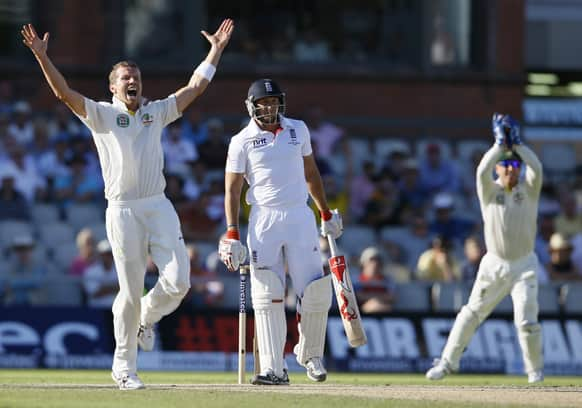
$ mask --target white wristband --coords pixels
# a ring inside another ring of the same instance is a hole
[[[216,71],[216,67],[206,61],[202,61],[198,67],[196,68],[194,72],[199,75],[203,77],[209,81],[211,81]]]

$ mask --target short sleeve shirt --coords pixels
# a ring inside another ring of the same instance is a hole
[[[226,172],[243,174],[250,187],[246,195],[246,201],[250,205],[285,208],[306,204],[308,197],[308,190],[305,177],[303,157],[312,154],[310,135],[306,125],[303,121],[291,119],[283,117],[281,121],[281,129],[276,135],[268,131],[261,130],[254,120],[230,140],[226,168]]]
[[[167,98],[143,104],[136,112],[130,112],[122,102],[113,97],[113,103],[94,101],[85,97],[86,118],[79,117],[91,131],[97,148],[105,186],[105,197],[109,200],[134,200],[162,194],[165,188],[165,181],[163,175],[164,159],[161,138],[163,128],[181,116],[177,108],[175,94]]]

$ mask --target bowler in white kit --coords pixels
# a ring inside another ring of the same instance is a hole
[[[467,304],[462,307],[455,320],[440,359],[435,361],[435,365],[425,374],[429,380],[439,380],[458,370],[461,356],[478,327],[506,295],[511,294],[514,311],[514,321],[529,383],[543,382],[542,335],[538,319],[538,282],[536,272],[538,260],[534,250],[538,205],[542,184],[542,165],[532,150],[522,144],[518,123],[508,115],[494,114],[493,119],[493,131],[496,142],[484,155],[477,169],[477,190],[484,223],[484,231],[487,251],[480,264],[476,279]],[[496,181],[492,176],[494,170],[497,175]],[[519,180],[521,172],[524,180]]]
[[[307,202],[310,194],[322,217],[321,233],[338,238],[342,231],[341,218],[337,210],[331,211],[328,207],[320,174],[313,157],[309,132],[304,121],[285,118],[285,95],[275,81],[260,78],[251,85],[245,103],[251,119],[247,126],[231,139],[225,171],[225,208],[227,223],[226,237],[219,244],[220,257],[230,270],[236,270],[246,257],[246,249],[240,242],[238,222],[241,193],[245,179],[249,186],[245,199],[251,207],[247,240],[250,260],[252,302],[254,311],[261,372],[250,381],[256,385],[288,385],[289,380],[284,359],[284,350],[287,332],[285,309],[285,265],[288,270],[297,298],[298,326],[300,338],[294,349],[298,363],[305,367],[309,378],[318,382],[324,381],[327,375],[322,359],[324,350],[328,312],[332,297],[330,275],[324,276],[315,217]]]
[[[99,156],[108,204],[106,215],[106,229],[118,274],[120,290],[113,304],[115,347],[112,370],[112,377],[121,390],[142,389],[144,385],[137,375],[137,355],[138,343],[145,352],[154,348],[154,324],[177,308],[190,286],[190,267],[178,217],[171,203],[164,195],[165,181],[163,174],[164,161],[161,140],[162,128],[180,117],[182,113],[209,85],[224,49],[228,43],[234,27],[232,19],[225,19],[214,34],[201,32],[211,45],[210,50],[206,58],[195,70],[188,84],[165,99],[148,102],[142,96],[142,82],[139,67],[133,62],[123,61],[114,65],[109,76],[109,89],[113,95],[112,103],[94,101],[72,90],[47,55],[48,32],[41,39],[31,24],[25,25],[21,31],[24,44],[31,49],[56,97],[66,104],[92,132]],[[159,278],[154,288],[142,298],[148,253],[159,269]]]

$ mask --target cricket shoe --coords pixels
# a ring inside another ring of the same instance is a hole
[[[443,359],[435,359],[433,362],[433,367],[426,372],[426,378],[430,380],[440,380],[444,378],[448,374],[452,373],[453,371],[451,367],[447,361]]]
[[[144,351],[148,352],[153,350],[155,342],[155,333],[153,325],[144,325],[140,324],[138,331],[137,337],[140,348]]]
[[[254,385],[289,385],[290,383],[287,370],[285,368],[281,377],[276,376],[272,371],[268,371],[265,375],[261,375],[261,374],[253,376],[250,383]]]
[[[327,372],[320,357],[314,357],[309,359],[305,365],[307,377],[313,381],[318,382],[322,382],[326,380],[327,376]]]
[[[528,383],[532,384],[535,383],[540,383],[544,381],[544,376],[542,371],[540,370],[536,371],[533,371],[528,373]]]
[[[137,374],[117,374],[114,372],[111,373],[112,378],[118,386],[120,390],[133,390],[144,389],[145,387],[144,383],[140,380]]]

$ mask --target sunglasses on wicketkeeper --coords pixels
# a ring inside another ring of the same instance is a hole
[[[508,167],[510,166],[514,168],[520,168],[522,164],[523,163],[519,160],[515,159],[506,159],[498,162],[498,164],[502,165],[504,167]]]

